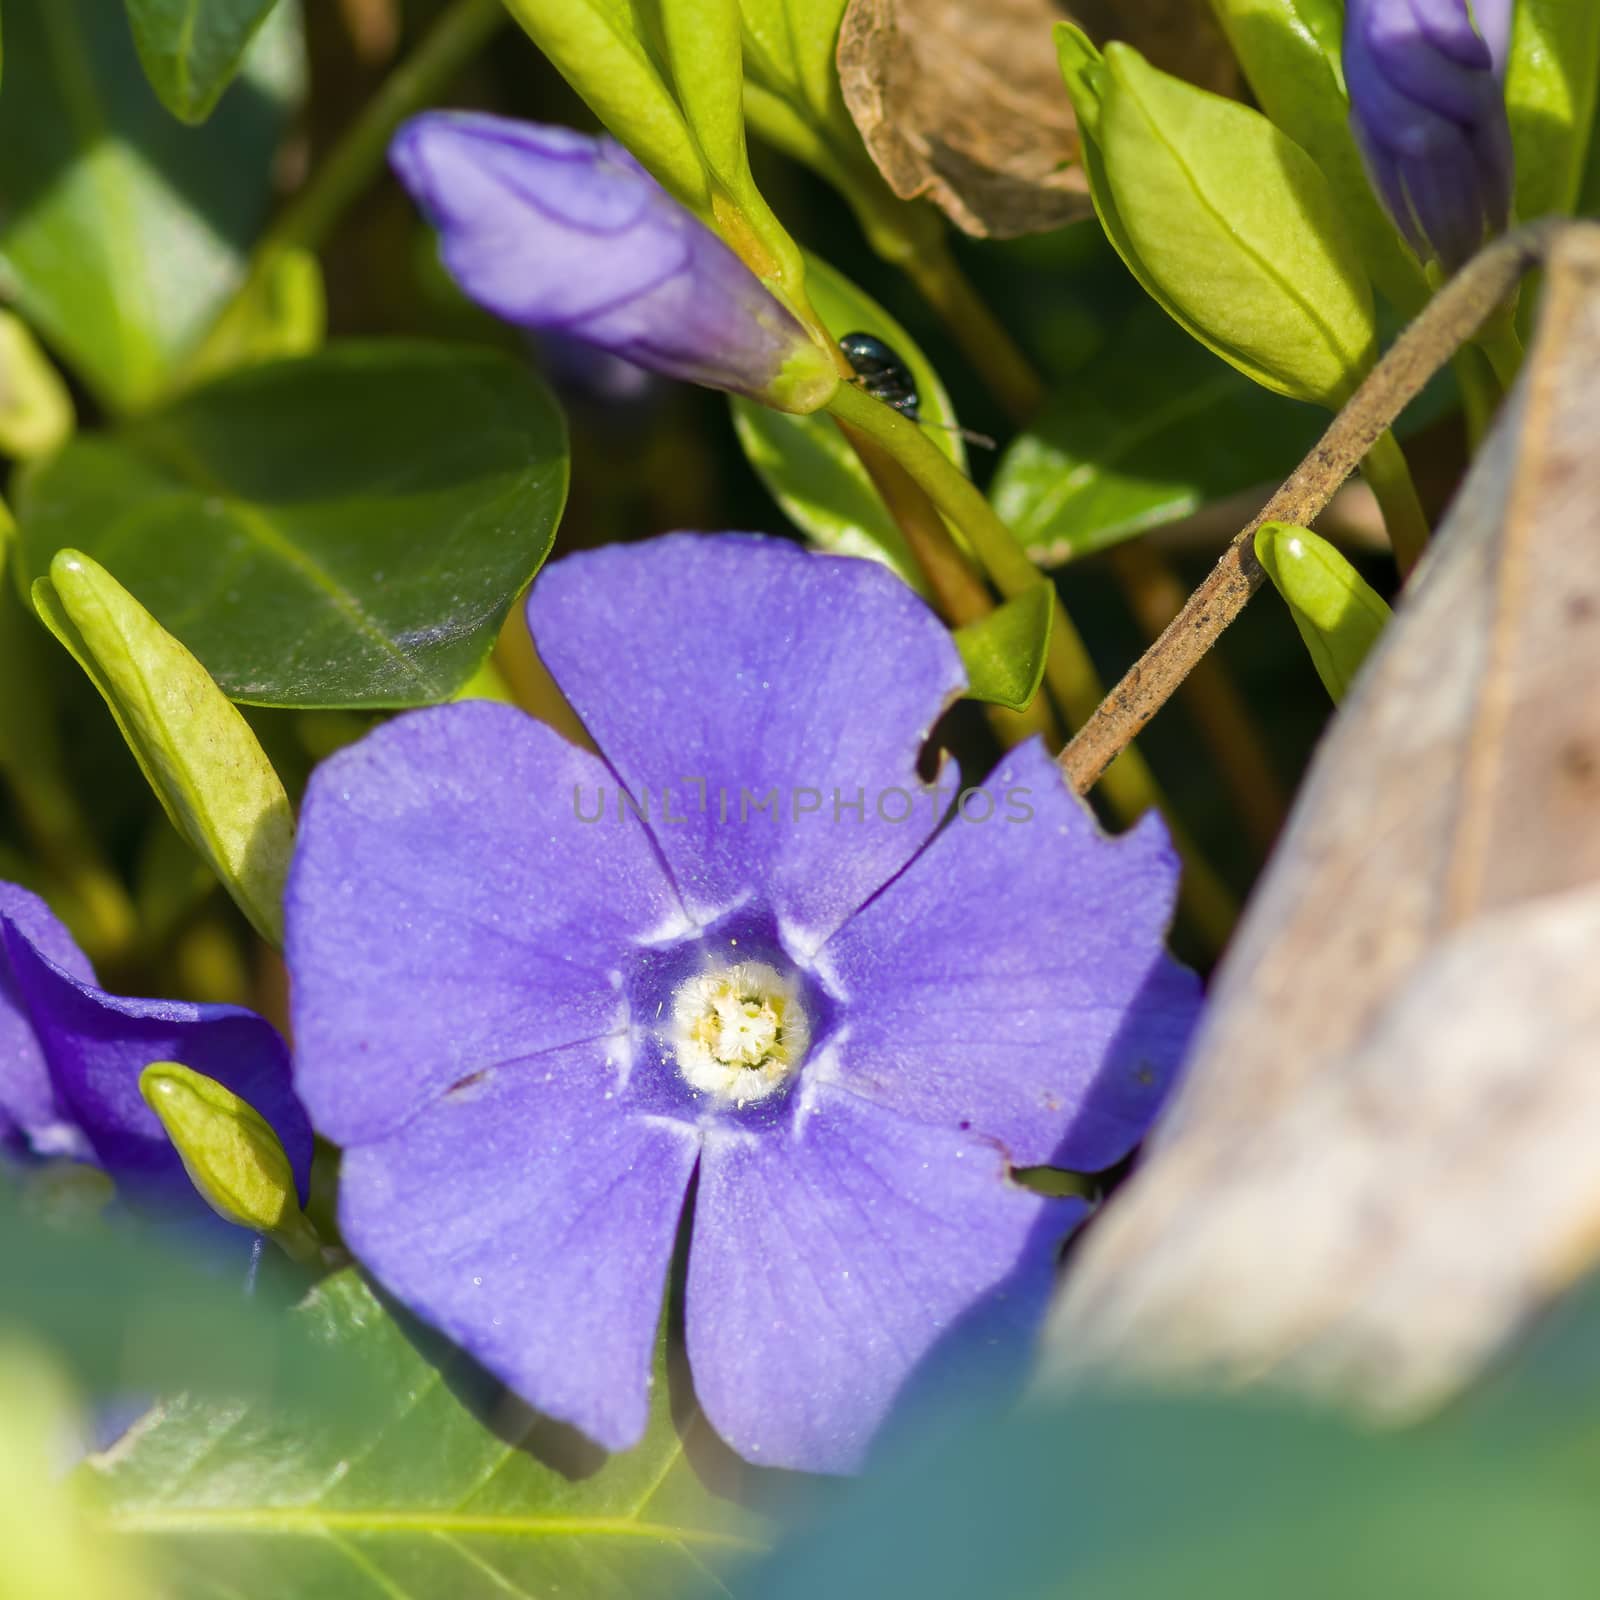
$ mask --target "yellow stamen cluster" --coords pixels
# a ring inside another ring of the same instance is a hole
[[[673,1002],[673,1038],[680,1072],[692,1087],[739,1106],[765,1098],[781,1086],[804,1059],[810,1040],[809,1022],[793,982],[765,963],[747,961],[692,976],[679,987]]]

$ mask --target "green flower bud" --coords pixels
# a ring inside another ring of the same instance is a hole
[[[273,1129],[251,1105],[216,1081],[177,1063],[155,1063],[145,1069],[139,1079],[140,1093],[161,1122],[198,1192],[218,1215],[230,1223],[271,1236],[296,1260],[314,1259],[318,1249],[317,1237],[301,1210],[291,1165]]]

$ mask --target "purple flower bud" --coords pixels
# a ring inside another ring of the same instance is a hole
[[[781,409],[806,412],[823,405],[840,380],[832,359],[722,241],[668,194],[616,142],[571,131],[477,114],[429,113],[408,120],[391,144],[391,165],[440,233],[442,259],[464,292],[495,315],[520,326],[568,335],[667,376],[744,394]]]
[[[1514,161],[1502,86],[1510,40],[1511,0],[1456,0],[1348,0],[1344,36],[1344,65],[1352,107],[1351,123],[1372,183],[1397,226],[1424,262],[1435,259],[1449,272],[1461,266],[1489,237],[1505,229],[1510,219]]]

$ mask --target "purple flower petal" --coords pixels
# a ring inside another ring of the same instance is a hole
[[[393,168],[440,232],[444,263],[466,294],[497,316],[524,327],[564,332],[667,376],[765,398],[791,360],[816,368],[825,389],[832,387],[831,360],[728,247],[610,140],[478,114],[429,112],[407,121],[390,147]]]
[[[623,783],[642,804],[649,795],[649,825],[690,912],[701,921],[755,896],[783,922],[795,946],[813,948],[914,855],[933,830],[952,789],[938,797],[916,777],[917,756],[936,719],[965,683],[957,652],[933,613],[890,573],[864,560],[814,555],[786,542],[750,536],[681,534],[572,556],[546,569],[533,589],[528,616],[542,657]],[[780,816],[756,807],[772,791]]]
[[[18,990],[0,931],[0,1149],[40,1155],[69,1155],[82,1160],[88,1155],[87,1146],[56,1098],[44,1054]],[[23,939],[72,976],[92,984],[95,973],[67,930],[39,897],[16,885],[0,882],[0,927],[8,922]]]
[[[611,777],[599,762],[515,708],[483,702],[418,711],[398,718],[318,767],[308,789],[286,895],[286,954],[292,972],[297,1086],[321,1131],[341,1143],[383,1137],[456,1082],[500,1063],[609,1033],[618,1025],[620,966],[626,953],[683,915],[644,832],[635,822],[584,823],[577,813]]]
[[[1024,1336],[1038,1325],[1061,1242],[1085,1214],[1082,1202],[1043,1199],[1010,1182],[1000,1152],[970,1136],[902,1119],[833,1085],[816,1090],[793,1137],[763,1138],[735,1130],[708,1133],[702,1160],[689,1262],[685,1329],[697,1396],[717,1432],[751,1461],[772,1466],[841,1473],[859,1467],[869,1442],[908,1380],[944,1339],[973,1335],[965,1323],[977,1311],[987,1339]]]
[[[664,1279],[699,1141],[689,1125],[629,1113],[613,1096],[616,1077],[602,1040],[497,1066],[472,1085],[446,1095],[397,1134],[346,1153],[339,1219],[350,1247],[387,1288],[437,1326],[528,1402],[615,1450],[634,1445],[643,1434]]]
[[[898,1113],[945,1127],[971,1128],[999,1142],[1018,1165],[1052,1164],[1096,1172],[1123,1158],[1142,1137],[1174,1076],[1200,1008],[1199,981],[1161,949],[1176,893],[1179,865],[1157,818],[1116,840],[1108,840],[1037,741],[1012,751],[959,815],[902,874],[833,937],[818,959],[848,1018],[836,1069],[838,1084]]]
[[[1466,0],[1349,0],[1344,31],[1344,66],[1351,99],[1351,124],[1374,187],[1398,228],[1422,258],[1435,258],[1452,271],[1510,221],[1513,159],[1503,88],[1510,29],[1510,0],[1485,0],[1476,8],[1481,34]]]
[[[356,1254],[419,1315],[441,1327],[530,1402],[616,1447],[638,1437],[665,1264],[697,1152],[702,1163],[689,1256],[688,1334],[697,1384],[712,1422],[751,1459],[821,1471],[851,1467],[895,1400],[973,1338],[1011,1352],[1036,1324],[1058,1243],[1085,1208],[1032,1195],[1009,1180],[1006,1157],[1099,1164],[1122,1156],[1143,1130],[1186,1041],[1198,987],[1160,954],[1176,873],[1156,825],[1105,841],[1039,748],[1014,752],[979,798],[1012,813],[1025,786],[1032,824],[956,821],[917,858],[945,807],[914,775],[925,733],[962,680],[956,651],[931,613],[882,569],[751,536],[678,536],[571,557],[541,576],[529,609],[539,647],[616,771],[507,708],[465,703],[399,718],[323,766],[311,782],[287,903],[301,1085],[322,1126],[346,1143],[340,1214]],[[649,831],[619,801],[619,778],[649,810]],[[773,791],[778,811],[739,810]]]
[[[157,1061],[178,1061],[217,1080],[249,1102],[274,1128],[292,1165],[302,1200],[307,1196],[312,1145],[311,1127],[290,1088],[287,1051],[276,1031],[256,1014],[238,1007],[116,997],[56,965],[9,919],[0,920],[0,935],[17,995],[31,1020],[62,1112],[81,1131],[94,1157],[134,1199],[165,1208],[188,1209],[201,1204],[158,1119],[139,1095],[138,1078],[145,1067]]]

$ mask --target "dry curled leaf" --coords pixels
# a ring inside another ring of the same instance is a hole
[[[1090,213],[1090,204],[1073,113],[1061,81],[1049,30],[1062,14],[1047,0],[996,0],[978,7],[961,0],[851,0],[839,35],[838,62],[845,101],[881,174],[901,198],[929,197],[968,234],[1006,237],[1054,228]]]
[[[1075,120],[1060,75],[1050,29],[1066,16],[1079,21],[1099,40],[1113,36],[1137,45],[1156,63],[1209,87],[1226,90],[1238,81],[1227,46],[1202,0],[1086,0],[1065,8],[1046,0],[851,0],[839,36],[838,63],[845,102],[881,174],[901,198],[929,198],[969,235],[1007,237],[1049,230],[1091,213]]]
[[[1600,227],[1579,227],[1555,247],[1538,343],[1522,379],[1407,596],[1320,751],[1281,846],[1222,971],[1186,1083],[1138,1172],[1089,1236],[1053,1318],[1046,1364],[1058,1380],[1088,1363],[1279,1385],[1349,1400],[1378,1415],[1412,1416],[1456,1393],[1561,1289],[1600,1260],[1600,700],[1600,471],[1592,421],[1600,404]]]

